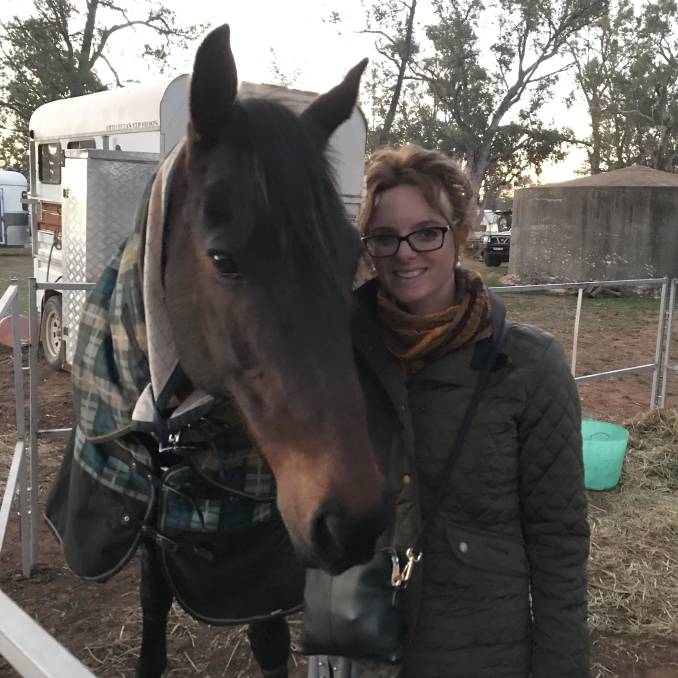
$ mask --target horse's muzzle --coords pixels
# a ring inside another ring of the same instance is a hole
[[[369,561],[373,556],[377,539],[385,530],[389,524],[393,514],[393,499],[385,494],[380,501],[375,503],[374,510],[357,518],[349,513],[335,502],[327,502],[316,513],[311,522],[311,543],[310,564],[336,575],[352,566]]]

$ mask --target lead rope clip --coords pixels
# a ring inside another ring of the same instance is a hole
[[[397,589],[405,588],[412,576],[415,564],[419,563],[423,557],[421,552],[416,554],[411,546],[406,552],[406,557],[407,561],[401,572],[399,559],[396,554],[391,555],[393,564],[391,580],[392,586]]]

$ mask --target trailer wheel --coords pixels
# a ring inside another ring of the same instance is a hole
[[[62,369],[65,358],[65,345],[62,339],[62,303],[60,294],[48,298],[44,305],[41,320],[41,342],[46,363],[52,368],[56,370]]]

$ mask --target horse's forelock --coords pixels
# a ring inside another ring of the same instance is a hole
[[[268,242],[267,250],[277,251],[281,259],[289,264],[305,270],[314,265],[331,277],[343,261],[352,254],[352,235],[329,163],[300,119],[282,104],[268,100],[251,98],[237,103],[230,117],[222,141],[228,158],[213,156],[210,169],[212,194],[207,200],[222,200],[224,195],[230,195],[234,202],[245,195],[252,205],[234,204],[228,207],[235,213],[251,210],[254,220],[250,225],[255,243],[265,236]]]

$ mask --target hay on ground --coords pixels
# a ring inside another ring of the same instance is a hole
[[[678,410],[653,410],[624,424],[631,434],[621,482],[618,488],[609,493],[590,493],[591,551],[589,570],[589,603],[591,625],[599,630],[633,633],[650,632],[661,635],[678,635]]]

